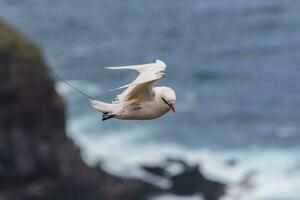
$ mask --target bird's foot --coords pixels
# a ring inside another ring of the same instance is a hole
[[[107,113],[103,113],[102,116],[102,121],[104,121],[111,118],[115,117],[117,115]]]

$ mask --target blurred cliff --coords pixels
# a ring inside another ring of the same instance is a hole
[[[99,167],[91,168],[82,161],[79,150],[66,135],[65,127],[64,104],[61,98],[54,89],[54,83],[50,76],[48,69],[41,55],[39,48],[0,19],[0,200],[54,199],[91,200],[97,199],[114,200],[120,199],[125,200],[145,199],[150,195],[161,193],[162,189],[140,180],[120,178],[107,173]],[[173,178],[175,185],[169,192],[191,194],[202,192],[206,199],[217,199],[223,194],[224,184],[207,180],[196,167],[191,168],[187,167],[186,172]]]

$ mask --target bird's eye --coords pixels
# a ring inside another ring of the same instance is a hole
[[[165,102],[164,103],[168,104],[168,102],[163,98],[161,99]]]

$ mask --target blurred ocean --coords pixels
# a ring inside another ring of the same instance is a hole
[[[101,0],[46,0],[42,1],[34,0],[21,1],[13,0],[0,0],[0,16],[17,27],[40,45],[50,66],[59,74],[76,86],[101,100],[110,101],[121,91],[107,91],[131,81],[136,76],[134,72],[113,72],[103,68],[107,66],[149,63],[161,58],[166,64],[168,77],[158,84],[168,85],[175,89],[177,94],[177,114],[169,113],[162,118],[150,121],[124,121],[112,120],[101,122],[100,115],[92,109],[87,101],[67,86],[59,82],[57,88],[65,98],[68,106],[68,133],[82,149],[84,158],[91,164],[104,159],[108,169],[113,172],[135,176],[140,176],[129,172],[140,163],[158,162],[168,156],[180,157],[192,162],[200,162],[204,171],[210,176],[218,178],[233,186],[247,173],[255,171],[253,178],[254,188],[243,195],[243,199],[254,200],[300,200],[300,0],[229,0],[191,1]],[[226,162],[233,159],[238,160],[237,166],[227,167]],[[166,197],[163,199],[173,199],[176,197]],[[234,199],[228,195],[225,199]]]

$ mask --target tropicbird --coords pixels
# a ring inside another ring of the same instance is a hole
[[[160,60],[156,60],[156,62],[147,64],[125,66],[113,67],[105,67],[108,69],[118,70],[127,69],[136,70],[139,74],[135,80],[129,84],[120,87],[115,89],[127,88],[120,94],[116,98],[112,103],[107,103],[94,99],[90,99],[91,104],[94,108],[102,113],[102,119],[103,121],[111,118],[115,118],[125,120],[145,120],[157,118],[172,110],[174,113],[175,111],[176,94],[172,88],[163,86],[159,87],[154,87],[154,83],[159,80],[166,76],[165,72],[166,66],[164,62]]]

